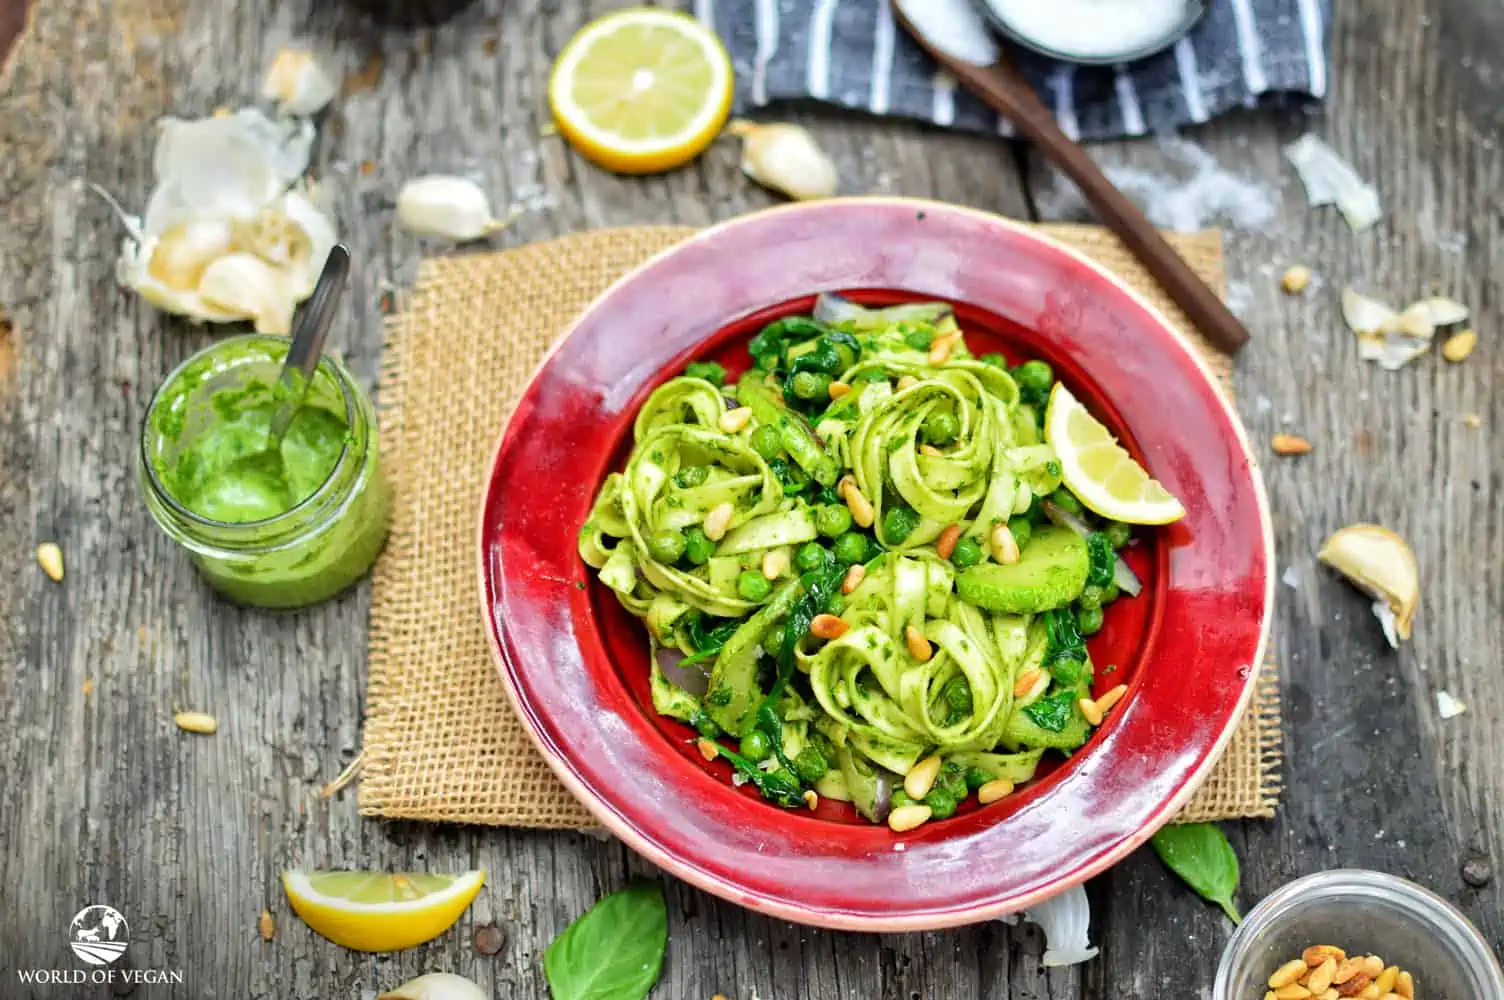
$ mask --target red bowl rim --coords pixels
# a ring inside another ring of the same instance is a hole
[[[1144,844],[1195,796],[1243,721],[1255,694],[1271,635],[1276,560],[1272,520],[1258,460],[1230,396],[1222,390],[1203,353],[1141,292],[1076,248],[1040,231],[1036,225],[972,208],[922,198],[870,195],[776,205],[711,225],[654,254],[610,284],[585,307],[554,340],[518,394],[518,401],[527,397],[558,350],[601,304],[666,258],[731,230],[775,215],[796,213],[838,202],[903,208],[921,214],[972,216],[1068,258],[1107,281],[1150,316],[1209,385],[1249,469],[1259,521],[1265,571],[1261,621],[1252,663],[1236,706],[1211,747],[1178,787],[1133,834],[1038,889],[1006,900],[958,908],[881,916],[832,913],[753,893],[686,862],[649,841],[591,792],[562,755],[555,754],[528,722],[526,705],[507,673],[506,654],[491,610],[486,553],[488,499],[495,483],[503,448],[516,412],[506,422],[496,440],[476,514],[477,592],[493,661],[509,701],[530,740],[561,783],[616,837],[655,866],[707,892],[775,918],[830,929],[879,933],[923,931],[963,926],[1022,912],[1105,872]]]

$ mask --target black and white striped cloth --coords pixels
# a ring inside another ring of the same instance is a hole
[[[1332,0],[1212,0],[1210,11],[1191,35],[1158,56],[1118,68],[1073,66],[1022,52],[1021,66],[1072,138],[1096,139],[1158,132],[1205,121],[1228,108],[1287,98],[1323,99],[1328,89],[1326,38]],[[887,0],[692,0],[695,14],[715,27],[727,45],[736,68],[738,109],[758,108],[783,100],[811,99],[876,114],[909,117],[948,127],[1011,134],[1011,125],[955,86],[895,23]]]

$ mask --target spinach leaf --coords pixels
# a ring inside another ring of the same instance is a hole
[[[1080,634],[1076,617],[1070,608],[1047,611],[1043,616],[1047,639],[1045,666],[1062,687],[1073,688],[1079,686],[1083,678],[1087,653],[1084,641]]]
[[[1089,568],[1087,582],[1088,586],[1106,587],[1112,583],[1115,575],[1117,555],[1109,536],[1102,532],[1091,532],[1086,538],[1089,561]]]
[[[686,622],[686,632],[698,655],[717,652],[730,638],[742,623],[741,619],[718,619],[707,616],[702,613],[696,613]]]
[[[546,949],[543,965],[553,1000],[643,1000],[660,976],[667,940],[666,909],[660,883],[640,881],[604,898],[562,932]]]
[[[1050,732],[1061,733],[1072,718],[1075,702],[1080,695],[1076,689],[1070,688],[1057,691],[1038,700],[1022,709],[1023,713],[1037,726]]]
[[[1220,906],[1234,923],[1240,923],[1242,919],[1233,901],[1240,874],[1238,859],[1226,837],[1218,827],[1209,823],[1164,826],[1153,838],[1154,849],[1165,864],[1203,898]]]
[[[829,327],[809,317],[793,316],[778,320],[770,324],[757,334],[749,344],[749,352],[755,360],[758,367],[767,370],[780,368],[789,345],[803,342],[831,332]]]
[[[684,372],[685,377],[699,378],[709,382],[718,388],[724,387],[727,373],[723,366],[715,362],[692,362],[686,368]]]

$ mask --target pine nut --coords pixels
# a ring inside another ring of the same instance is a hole
[[[1277,1000],[1275,992],[1271,990],[1267,990],[1264,995],[1263,1000]]]
[[[920,446],[919,450],[920,454],[930,457],[943,457],[943,452],[938,448],[933,445],[925,444]]]
[[[1475,347],[1478,339],[1475,331],[1471,329],[1465,329],[1448,338],[1443,344],[1441,352],[1446,360],[1453,363],[1459,363],[1463,361],[1471,354]]]
[[[936,543],[936,550],[940,558],[949,560],[961,535],[961,528],[959,524],[952,524],[943,530]]]
[[[1337,971],[1333,978],[1333,984],[1342,985],[1361,972],[1363,964],[1361,957],[1345,958],[1339,964]]]
[[[1319,995],[1319,1000],[1340,1000],[1340,995],[1337,989],[1333,987],[1328,987],[1323,993]]]
[[[958,331],[936,338],[932,343],[929,354],[929,361],[931,365],[942,365],[947,361],[957,345],[961,342],[962,337]]]
[[[837,380],[831,382],[828,389],[828,392],[831,399],[838,399],[846,395],[852,391],[853,387],[848,383]]]
[[[818,638],[828,640],[836,639],[845,634],[850,627],[848,623],[839,617],[827,613],[818,615],[812,620],[810,628],[811,634]]]
[[[1396,984],[1399,972],[1398,966],[1390,966],[1383,969],[1373,984],[1381,996],[1391,992]]]
[[[1345,981],[1337,985],[1339,996],[1346,997],[1359,996],[1371,983],[1371,978],[1361,971],[1356,971]]]
[[[888,824],[891,830],[902,833],[915,829],[931,819],[932,811],[930,807],[922,804],[910,804],[895,808],[889,813]]]
[[[1378,990],[1376,984],[1371,983],[1366,987],[1357,995],[1359,1000],[1380,1000],[1381,995]]]
[[[1305,949],[1302,956],[1307,965],[1314,968],[1322,964],[1329,958],[1333,959],[1338,963],[1345,961],[1347,956],[1344,950],[1338,947],[1330,945],[1315,945]]]
[[[905,629],[905,639],[907,648],[911,656],[920,663],[928,662],[934,653],[930,642],[917,627],[910,625]]]
[[[1124,696],[1127,691],[1127,684],[1120,684],[1107,692],[1100,698],[1095,700],[1095,706],[1099,714],[1104,717]]]
[[[1311,972],[1306,984],[1314,993],[1320,994],[1330,987],[1337,968],[1337,960],[1329,956],[1321,965]]]
[[[276,924],[273,916],[268,910],[263,910],[258,920],[258,930],[263,941],[271,941],[275,934]]]
[[[999,564],[1010,565],[1018,562],[1020,557],[1020,551],[1015,538],[1005,522],[999,522],[992,530],[989,541],[993,557]]]
[[[719,755],[719,749],[716,743],[706,738],[700,738],[696,744],[697,748],[702,757],[707,761],[714,761]]]
[[[816,809],[819,803],[819,798],[817,793],[813,790],[806,790],[803,794],[803,800],[811,811]]]
[[[897,391],[902,392],[913,386],[918,384],[919,381],[917,377],[910,375],[905,375],[898,380],[897,387]]]
[[[987,805],[1002,799],[1011,794],[1015,788],[1014,783],[1005,779],[994,779],[983,784],[977,791],[977,797],[980,804]]]
[[[1281,967],[1268,978],[1268,987],[1277,990],[1293,983],[1297,983],[1307,972],[1308,968],[1303,960],[1292,960]]]
[[[905,777],[903,785],[904,790],[913,800],[920,800],[929,794],[940,771],[942,762],[938,755],[932,755],[916,763]]]
[[[48,577],[55,582],[61,582],[64,577],[64,565],[62,551],[57,544],[48,542],[39,545],[35,552],[36,560]]]
[[[708,539],[719,542],[725,536],[735,512],[735,507],[731,502],[727,501],[713,508],[705,517],[702,528]]]
[[[842,478],[837,488],[837,492],[846,502],[854,521],[859,527],[866,528],[870,527],[876,518],[873,506],[857,485],[854,478],[848,475]]]
[[[1379,1000],[1405,1000],[1397,993],[1392,992],[1382,996]]]
[[[218,725],[217,720],[214,716],[205,713],[187,711],[176,713],[173,717],[175,724],[183,731],[206,735],[216,733]]]
[[[1310,441],[1296,435],[1282,434],[1274,434],[1271,440],[1271,447],[1275,454],[1282,456],[1294,456],[1308,454],[1314,449]]]
[[[1308,286],[1312,276],[1310,269],[1301,265],[1291,267],[1284,272],[1281,281],[1281,285],[1286,294],[1297,295]]]
[[[1414,1000],[1414,985],[1413,978],[1410,972],[1406,971],[1401,971],[1398,975],[1394,989],[1397,994],[1404,1000]]]
[[[762,559],[761,570],[764,577],[769,580],[775,580],[781,576],[789,569],[790,559],[786,550],[780,549],[774,549],[766,553]]]
[[[737,433],[745,428],[752,418],[752,412],[750,407],[740,407],[723,413],[719,421],[720,430],[731,435]]]
[[[1375,955],[1367,955],[1362,960],[1361,971],[1370,977],[1370,979],[1377,980],[1384,970],[1385,966],[1383,960]]]
[[[1043,676],[1043,672],[1038,669],[1032,669],[1023,673],[1017,678],[1014,689],[1015,698],[1023,698],[1028,695]]]
[[[860,563],[851,565],[844,578],[841,589],[843,594],[850,594],[860,585],[866,574],[865,566]]]
[[[1095,727],[1101,725],[1103,718],[1094,700],[1084,697],[1078,700],[1078,706],[1089,724]]]
[[[1312,995],[1311,991],[1298,983],[1291,983],[1274,990],[1277,1000],[1308,1000]]]

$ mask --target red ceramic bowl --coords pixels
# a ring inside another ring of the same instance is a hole
[[[785,207],[719,225],[658,256],[604,293],[569,330],[528,386],[504,434],[485,489],[479,533],[483,608],[505,688],[535,742],[562,781],[620,838],[665,870],[722,897],[777,917],[827,927],[880,931],[938,928],[1014,913],[1101,872],[1141,844],[1186,802],[1230,738],[1253,692],[1272,600],[1272,534],[1254,459],[1235,416],[1194,349],[1140,296],[1078,254],[1008,220],[941,204],[895,199],[854,199]],[[688,728],[654,715],[647,693],[647,635],[577,558],[576,534],[605,475],[624,460],[636,411],[652,389],[700,356],[745,368],[747,339],[768,320],[810,308],[815,292],[838,289],[873,303],[940,298],[954,303],[971,349],[1044,358],[1185,505],[1189,515],[1173,527],[1145,530],[1131,558],[1147,582],[1142,596],[1115,604],[1091,646],[1100,691],[1126,681],[1131,692],[1084,750],[1003,802],[899,835],[882,826],[851,822],[848,808],[831,802],[815,813],[779,809],[730,784],[727,765],[702,761]]]

